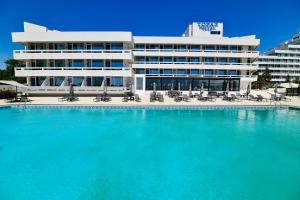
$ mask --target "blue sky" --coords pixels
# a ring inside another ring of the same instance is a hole
[[[238,36],[254,34],[261,40],[260,50],[264,51],[275,46],[279,43],[289,38],[298,31],[300,31],[300,0],[273,1],[269,0],[223,0],[219,1],[185,0],[181,1],[169,0],[91,0],[80,1],[73,0],[69,1],[65,0],[0,0],[0,67],[3,67],[3,61],[12,57],[12,50],[23,48],[20,46],[16,45],[11,42],[11,32],[23,31],[23,22],[25,21],[46,26],[50,29],[73,31],[80,30],[85,31],[132,31],[134,35],[155,35],[178,36],[182,34],[188,24],[194,21],[211,21],[224,22],[224,36]]]

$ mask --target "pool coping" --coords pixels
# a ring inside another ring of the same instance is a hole
[[[0,105],[0,108],[28,108],[26,107],[35,108],[71,108],[94,109],[146,109],[153,110],[157,109],[170,110],[189,110],[187,109],[194,110],[213,110],[218,109],[216,110],[225,109],[284,109],[299,110],[300,112],[300,107],[295,106],[283,105],[113,105],[101,105],[79,104],[74,105],[66,104],[39,104],[19,105],[13,104],[15,105]]]

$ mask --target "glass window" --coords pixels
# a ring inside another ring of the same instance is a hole
[[[239,63],[239,59],[237,58],[230,58],[229,62],[232,63]]]
[[[215,47],[211,45],[205,45],[204,48],[206,50],[215,50]]]
[[[136,80],[136,89],[139,90],[143,90],[143,78],[139,77],[137,77]]]
[[[55,60],[55,66],[53,67],[65,67],[65,61],[63,60]]]
[[[59,86],[63,83],[64,79],[64,77],[54,77],[54,84],[55,86]]]
[[[111,67],[118,68],[122,68],[123,66],[123,60],[112,60],[111,63]]]
[[[191,57],[190,60],[192,62],[200,62],[200,58],[196,57]]]
[[[150,57],[149,60],[149,62],[154,63],[158,63],[159,62],[159,58],[157,57]]]
[[[63,43],[56,43],[55,45],[54,43],[54,48],[57,50],[64,50],[65,48],[65,44]]]
[[[172,57],[164,57],[163,60],[163,62],[169,63],[173,62],[173,61]]]
[[[41,86],[45,80],[47,78],[45,77],[36,77],[36,86]]]
[[[82,60],[73,60],[73,67],[84,67],[84,61]]]
[[[209,63],[214,62],[214,58],[204,58],[204,62],[205,62]]]
[[[103,50],[104,48],[104,44],[102,43],[93,43],[92,46],[92,50]]]
[[[191,69],[190,72],[190,74],[194,74],[195,75],[199,74],[199,70],[197,69]]]
[[[219,50],[228,50],[228,46],[219,46]]]
[[[192,50],[197,51],[201,49],[200,46],[201,45],[191,45],[190,50]]]
[[[186,70],[184,69],[177,69],[176,71],[176,75],[177,74],[183,75],[186,74]]]
[[[173,74],[172,71],[172,69],[163,69],[163,74],[169,75]]]
[[[111,86],[117,86],[118,87],[123,86],[123,77],[112,77],[111,80]]]
[[[227,58],[220,58],[217,60],[221,63],[226,63],[227,62]]]
[[[103,60],[93,60],[92,63],[92,67],[104,67],[104,65]]]
[[[136,74],[145,74],[145,69],[136,69]]]
[[[92,85],[95,86],[101,86],[103,79],[102,77],[92,77]]]
[[[163,45],[163,49],[168,50],[172,50],[173,48],[173,46],[171,45]]]
[[[84,78],[82,77],[73,77],[73,81],[72,84],[74,84],[76,86],[81,86],[82,83]]]
[[[137,49],[145,49],[145,44],[135,44],[134,48]]]
[[[230,46],[230,50],[234,50],[232,51],[238,50],[238,47],[236,46]]]
[[[229,70],[229,75],[237,75],[237,71],[235,70]]]
[[[213,75],[213,70],[205,70],[205,75]]]
[[[143,56],[138,56],[134,58],[136,59],[135,60],[138,62],[145,62],[145,57]]]
[[[176,59],[175,57],[175,62],[187,62],[187,59],[184,57],[177,57]]]
[[[159,74],[159,70],[157,69],[149,69],[149,74]]]
[[[226,70],[218,70],[218,75],[226,75]]]
[[[73,49],[76,50],[83,50],[84,48],[84,47],[83,43],[73,43]]]
[[[111,49],[114,50],[122,50],[123,48],[123,43],[112,43],[111,45]]]

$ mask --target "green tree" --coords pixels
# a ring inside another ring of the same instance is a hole
[[[270,71],[268,67],[266,67],[262,75],[263,83],[263,87],[266,87],[270,85],[271,83],[271,75]]]
[[[300,84],[300,77],[299,76],[297,77],[293,80],[294,83],[299,84]]]
[[[23,67],[24,65],[24,63],[20,61],[12,59],[10,59],[5,61],[6,67],[5,69],[1,70],[0,71],[0,80],[14,80],[21,83],[25,83],[26,82],[26,78],[22,77],[15,77],[15,74],[14,69],[17,67]]]

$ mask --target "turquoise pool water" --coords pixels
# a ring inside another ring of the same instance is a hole
[[[127,199],[190,199],[271,200],[300,200],[300,112],[286,109],[253,110],[245,109],[215,110],[175,110],[109,109],[47,108],[9,108],[0,110],[0,200],[7,200],[43,200],[112,199],[120,200]]]

